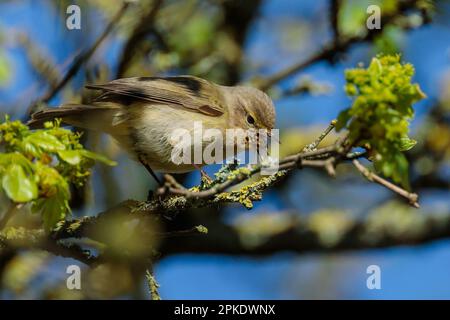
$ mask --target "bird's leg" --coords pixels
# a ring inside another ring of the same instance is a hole
[[[147,170],[154,179],[158,184],[159,186],[163,186],[163,184],[161,180],[159,179],[155,173],[151,168],[142,158],[143,157],[139,157],[139,160],[141,163]]]

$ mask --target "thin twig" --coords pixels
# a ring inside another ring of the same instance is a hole
[[[346,155],[346,160],[351,160],[366,157],[367,155],[367,151],[363,150],[365,151],[359,151],[351,152]]]
[[[182,195],[188,198],[209,198],[247,179],[250,175],[239,174],[233,179],[228,180],[220,184],[214,186],[209,189],[197,192],[191,191],[189,189],[183,188],[183,189],[171,187],[168,188],[168,193],[176,195]],[[259,166],[257,170],[258,173],[261,169]]]
[[[329,11],[330,21],[331,27],[335,41],[339,41],[340,37],[339,22],[339,16],[341,5],[341,0],[330,0],[330,7]]]
[[[102,43],[117,24],[119,20],[123,17],[127,10],[130,4],[130,1],[124,1],[122,6],[106,27],[104,31],[100,35],[91,47],[83,53],[78,56],[74,61],[72,65],[63,78],[42,97],[40,101],[47,103],[76,75],[79,70],[91,57]],[[29,113],[33,113],[33,108],[30,108]]]
[[[166,181],[167,182],[169,187],[172,186],[179,189],[186,189],[181,184],[177,182],[175,178],[171,175],[169,174],[165,174],[164,177]]]
[[[338,54],[349,49],[352,45],[369,41],[373,39],[375,35],[379,34],[384,29],[374,29],[368,31],[365,35],[346,38],[342,40],[334,40],[323,48],[323,49],[305,60],[300,61],[264,79],[257,79],[256,83],[260,89],[265,90],[270,88],[280,81],[302,70],[311,65],[320,61],[327,60],[331,61]],[[387,15],[383,15],[382,20],[382,25],[385,26],[391,23],[407,10],[414,6],[419,1],[415,0],[408,1],[404,1],[400,2],[397,12]]]
[[[156,280],[154,276],[154,274],[152,268],[150,268],[146,270],[146,274],[145,274],[148,286],[150,293],[150,299],[153,300],[161,300],[161,298],[158,291],[159,285]]]
[[[199,225],[192,228],[185,230],[180,230],[165,232],[157,235],[163,238],[176,237],[188,236],[197,235],[204,235],[208,233],[208,229],[204,226],[203,225]]]
[[[183,187],[181,188],[171,186],[171,185],[163,187],[159,192],[160,196],[167,191],[169,194],[180,195],[190,198],[210,198],[224,191],[229,188],[238,184],[246,180],[252,176],[260,172],[264,168],[257,164],[250,172],[237,174],[234,178],[225,181],[215,185],[209,189],[198,191],[192,191]],[[326,169],[330,175],[334,175],[334,168],[332,169],[334,165],[334,158],[330,158],[325,160],[317,159],[319,160],[309,160],[308,158],[313,156],[328,155],[332,152],[336,151],[336,146],[330,146],[319,149],[303,152],[287,157],[279,162],[279,170],[285,170],[294,169],[300,167],[322,167]]]
[[[332,120],[329,125],[314,142],[304,148],[300,153],[286,157],[279,162],[278,171],[284,171],[304,167],[321,167],[325,168],[330,176],[335,176],[335,172],[334,167],[336,163],[336,159],[333,155],[337,152],[338,148],[337,144],[318,149],[316,148],[323,140],[334,128],[336,124],[336,120]],[[165,185],[158,190],[159,195],[171,194],[184,196],[187,198],[210,198],[248,179],[259,172],[264,168],[260,164],[252,168],[250,172],[236,174],[234,178],[226,180],[220,183],[214,183],[209,189],[198,191],[192,191],[184,187],[180,184],[170,175],[165,174]],[[345,140],[343,139],[337,142],[343,144]],[[321,157],[328,157],[322,161]],[[315,159],[316,156],[320,159]]]
[[[357,159],[366,155],[365,151],[349,153],[350,147],[347,142],[347,135],[340,138],[332,145],[317,149],[322,140],[335,128],[336,120],[332,120],[330,124],[313,143],[309,144],[299,153],[286,157],[279,161],[278,172],[284,173],[277,176],[269,183],[265,183],[266,187],[270,186],[292,169],[308,167],[324,168],[330,176],[334,177],[336,173],[335,168],[338,164],[344,161],[351,160],[358,170],[368,179],[384,186],[398,194],[408,199],[413,206],[419,207],[417,194],[411,193],[371,172],[362,165]],[[262,170],[262,165],[257,165],[247,172],[237,172],[233,178],[229,178],[222,182],[214,184],[214,180],[210,189],[195,191],[186,188],[181,185],[170,175],[165,176],[166,183],[158,192],[160,196],[168,194],[183,196],[188,199],[192,198],[199,199],[208,199],[219,195],[229,188],[245,181]]]
[[[314,142],[306,146],[303,150],[304,151],[312,151],[316,149],[317,149],[318,146],[329,133],[334,129],[337,122],[337,120],[335,119],[331,121],[329,125]]]
[[[166,46],[163,36],[159,37],[157,32],[155,28],[155,19],[157,14],[163,3],[163,0],[156,0],[148,12],[143,14],[140,18],[139,22],[131,33],[124,46],[118,65],[117,73],[117,77],[122,77],[135,55],[138,51],[138,47],[142,41],[146,38],[149,33],[153,33],[160,44]]]
[[[410,204],[418,209],[420,207],[418,201],[418,195],[415,193],[411,193],[400,187],[384,179],[368,169],[364,166],[355,158],[352,162],[359,172],[363,174],[369,181],[372,181],[384,186],[385,187],[405,198],[408,199]]]

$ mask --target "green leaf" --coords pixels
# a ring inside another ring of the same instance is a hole
[[[4,171],[8,170],[9,165],[12,164],[20,165],[24,170],[26,174],[32,174],[33,172],[33,163],[22,154],[17,152],[13,152],[11,153],[0,153],[0,173]]]
[[[348,121],[351,117],[350,113],[350,109],[346,109],[346,110],[341,111],[338,116],[336,125],[335,126],[336,130],[339,131],[343,128],[346,127]]]
[[[5,194],[15,202],[32,202],[32,211],[41,214],[45,228],[50,229],[70,212],[69,202],[70,196],[70,183],[80,187],[90,175],[89,170],[97,160],[113,166],[114,162],[101,155],[83,149],[78,138],[82,135],[60,127],[58,121],[49,124],[43,129],[32,131],[25,125],[19,121],[10,121],[7,116],[5,121],[0,124],[0,141],[3,147],[0,153],[0,191],[5,190]],[[54,162],[55,156],[59,160]]]
[[[37,157],[35,156],[39,156],[41,153],[40,149],[33,143],[32,143],[28,141],[24,140],[22,144],[23,152],[31,155]]]
[[[9,198],[15,202],[27,202],[37,198],[38,194],[38,188],[34,180],[26,176],[24,169],[20,165],[16,164],[11,164],[7,169],[2,178],[2,186]]]
[[[379,59],[375,57],[376,58],[373,58],[369,66],[368,71],[372,73],[374,73],[375,76],[379,76],[380,75],[382,70],[382,66]]]
[[[24,143],[30,143],[43,150],[50,152],[60,151],[66,149],[65,145],[61,142],[60,143],[59,139],[52,135],[44,131],[37,131],[24,138]]]
[[[406,151],[412,149],[417,143],[418,142],[414,140],[409,138],[410,137],[404,137],[400,139],[400,151]]]
[[[82,156],[82,155],[80,152],[80,150],[60,150],[62,151],[58,151],[58,155],[59,155],[61,159],[68,163],[72,165],[77,165],[81,162]]]
[[[410,189],[409,176],[409,164],[405,156],[401,152],[397,152],[394,157],[394,161],[396,165],[396,169],[397,169],[394,173],[393,177],[395,181],[399,183],[405,188],[409,190]]]
[[[388,161],[382,161],[381,166],[382,169],[381,170],[384,176],[389,177],[391,177],[392,176],[395,169],[394,170],[395,165],[392,163]]]
[[[33,207],[33,212],[41,212],[43,222],[45,230],[50,230],[60,221],[64,219],[68,210],[68,202],[60,197],[54,196],[50,198],[42,198],[37,200]]]
[[[102,155],[86,150],[82,149],[84,150],[80,150],[81,155],[82,155],[87,158],[88,158],[105,163],[106,165],[113,166],[117,165],[117,162],[113,161]]]

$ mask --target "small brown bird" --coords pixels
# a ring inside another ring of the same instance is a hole
[[[89,89],[100,90],[101,94],[88,105],[76,104],[65,104],[57,108],[50,108],[34,113],[28,125],[33,128],[42,126],[44,122],[58,118],[62,119],[62,123],[87,129],[108,133],[136,160],[140,161],[158,182],[153,171],[176,173],[191,171],[203,165],[187,164],[176,164],[171,159],[173,144],[170,133],[177,129],[185,129],[192,132],[196,121],[201,121],[204,129],[213,128],[218,129],[225,135],[225,129],[274,129],[275,111],[272,101],[264,92],[251,87],[218,85],[200,78],[191,76],[176,76],[174,77],[139,77],[118,79],[105,84],[91,85],[85,86]],[[208,142],[202,142],[203,149]]]

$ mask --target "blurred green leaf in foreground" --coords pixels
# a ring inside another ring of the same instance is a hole
[[[70,190],[69,186],[72,182],[76,186],[82,186],[90,174],[89,170],[97,160],[109,165],[115,165],[115,163],[102,156],[87,150],[79,143],[80,135],[60,127],[58,121],[45,123],[45,128],[32,131],[19,121],[10,121],[7,117],[4,123],[0,123],[0,172],[1,190],[15,204],[32,202],[32,211],[41,214],[44,226],[47,230],[51,229],[59,220],[63,219],[70,211],[68,203],[70,199]]]

